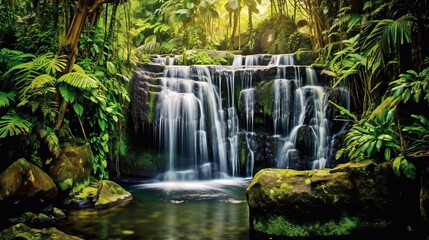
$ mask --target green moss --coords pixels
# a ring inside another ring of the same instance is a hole
[[[351,231],[359,227],[360,220],[356,218],[352,218],[344,217],[339,221],[331,220],[327,222],[318,222],[305,224],[301,225],[292,223],[281,216],[271,216],[265,221],[260,221],[253,219],[254,229],[261,232],[272,235],[294,237],[324,236],[334,236],[349,235]]]
[[[159,79],[157,78],[151,78],[150,80],[150,84],[154,85],[158,85],[159,81]]]
[[[318,57],[318,52],[316,51],[298,51],[295,53],[295,57],[298,62],[303,65],[310,65],[315,62]]]
[[[243,148],[241,148],[240,156],[241,162],[241,164],[245,164],[246,158],[245,149]]]
[[[66,179],[58,183],[59,186],[62,191],[69,189],[73,186],[73,179],[69,178]]]
[[[147,119],[148,119],[148,123],[151,124],[155,115],[155,100],[156,94],[157,93],[149,91],[150,99],[148,103],[149,109]]]
[[[262,108],[264,114],[267,115],[271,116],[272,112],[274,95],[274,91],[273,86],[274,80],[273,80],[266,82],[262,82],[258,85],[257,90],[257,96],[258,100],[257,102]]]

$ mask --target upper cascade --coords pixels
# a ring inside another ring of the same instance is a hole
[[[157,84],[154,83],[154,75],[144,80],[143,88],[134,89],[136,103],[140,96],[149,94],[138,94],[141,90],[156,95],[152,124],[155,133],[154,137],[160,152],[168,155],[168,170],[157,177],[162,181],[184,181],[234,177],[251,177],[260,166],[281,168],[306,169],[330,167],[334,165],[332,158],[336,151],[332,148],[335,137],[345,129],[345,124],[333,124],[332,107],[328,100],[334,100],[347,107],[351,104],[347,90],[326,88],[318,81],[315,69],[298,64],[293,54],[273,55],[260,54],[244,56],[236,55],[231,66],[207,66],[203,65],[181,66],[174,65],[174,58],[157,57],[151,60],[164,65],[162,77],[157,77]],[[145,115],[133,109],[134,120],[140,119]]]

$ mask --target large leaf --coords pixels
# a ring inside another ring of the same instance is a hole
[[[31,127],[31,123],[24,119],[23,119],[16,115],[6,115],[0,118],[0,138],[3,138],[9,136],[13,136],[27,133],[29,132]]]
[[[87,75],[83,73],[77,72],[72,72],[64,75],[58,79],[58,82],[64,82],[74,87],[85,89],[90,88],[95,88],[99,87],[97,81]]]
[[[5,92],[0,92],[0,108],[2,107],[6,107],[10,105],[10,101],[14,101],[15,95],[16,97],[16,92],[14,91],[12,91],[7,93]]]
[[[349,116],[356,122],[358,122],[358,120],[357,116],[353,114],[347,109],[329,100],[330,103],[339,109],[341,114],[345,114]]]
[[[81,105],[77,103],[72,105],[74,106],[73,107],[75,111],[78,116],[82,116],[83,112],[83,108],[82,105]]]

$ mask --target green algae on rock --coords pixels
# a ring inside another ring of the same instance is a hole
[[[107,180],[102,180],[98,182],[92,182],[84,186],[77,191],[72,193],[64,202],[64,205],[69,208],[82,208],[86,207],[103,208],[107,208],[122,202],[128,201],[133,199],[132,195],[115,182]]]
[[[265,169],[257,173],[246,192],[248,200],[251,231],[255,231],[263,234],[294,237],[333,236],[348,235],[356,231],[363,231],[367,229],[384,229],[392,226],[392,219],[398,219],[399,215],[413,212],[410,208],[411,204],[406,203],[412,199],[399,198],[403,193],[398,185],[399,179],[396,178],[391,170],[391,163],[387,162],[377,165],[370,161],[359,163],[352,163],[342,164],[333,169],[326,169],[302,171],[278,169]]]
[[[61,153],[59,159],[53,161],[53,163],[49,170],[49,174],[58,185],[61,190],[66,190],[70,189],[78,182],[88,179],[92,171],[93,167],[92,168],[93,155],[89,143],[79,146],[65,146],[61,149]]]
[[[53,227],[46,229],[47,228],[39,229],[34,229],[29,227],[22,223],[10,227],[0,232],[0,239],[5,240],[21,239],[30,240],[81,240],[81,238],[73,236],[68,235],[64,233]]]
[[[53,200],[57,195],[58,191],[56,186],[50,177],[41,169],[35,165],[22,158],[16,161],[5,170],[0,176],[0,201],[7,201],[15,203],[27,200],[37,200],[46,201]]]

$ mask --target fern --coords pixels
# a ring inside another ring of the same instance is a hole
[[[51,59],[49,63],[46,67],[46,72],[49,74],[55,74],[58,72],[60,72],[65,69],[67,62],[68,61],[64,58],[67,57],[64,55],[59,57]]]
[[[87,75],[83,69],[79,66],[75,64],[73,68],[73,72],[68,73],[62,76],[58,79],[58,82],[64,82],[74,87],[85,89],[90,88],[97,88],[99,84],[99,83],[94,76]]]
[[[13,136],[27,133],[29,132],[31,127],[31,123],[26,120],[21,118],[17,115],[13,114],[14,115],[6,115],[0,118],[0,138],[4,138],[8,136]]]
[[[0,92],[0,108],[2,107],[6,107],[10,105],[10,101],[14,101],[15,95],[16,97],[16,92],[14,91],[12,91],[7,93],[5,92]]]
[[[58,157],[60,153],[60,142],[56,134],[51,128],[47,127],[45,128],[47,129],[41,129],[39,133],[41,137],[45,142],[48,146],[49,149],[51,153],[55,155],[55,157]]]

